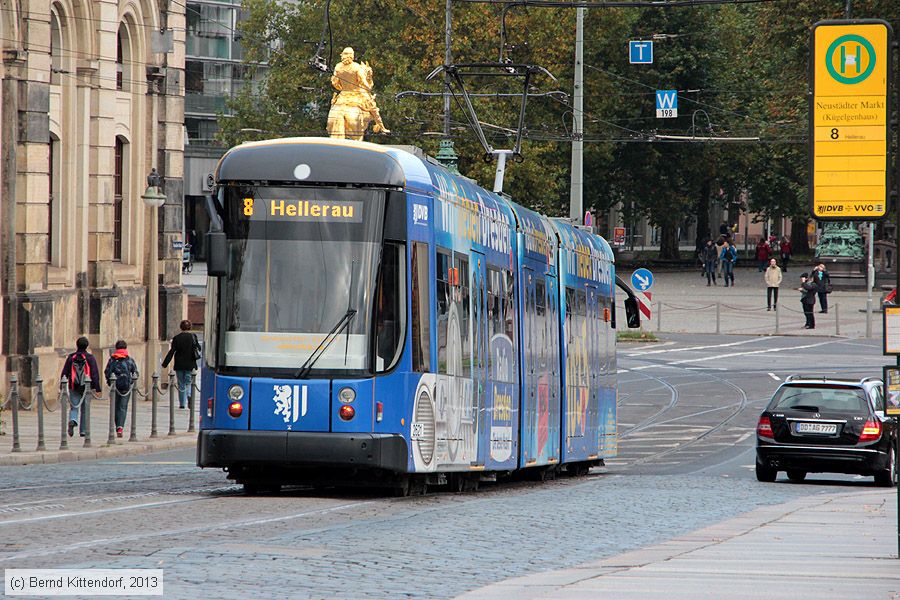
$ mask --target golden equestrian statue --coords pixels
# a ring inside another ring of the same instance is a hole
[[[373,132],[391,133],[383,124],[375,99],[372,70],[366,62],[358,63],[354,61],[354,50],[348,46],[341,53],[341,61],[335,68],[331,80],[333,87],[337,90],[333,96],[327,122],[327,130],[331,138],[343,138],[361,141],[369,123],[374,121]]]

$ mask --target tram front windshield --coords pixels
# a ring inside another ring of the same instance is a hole
[[[352,311],[356,311],[312,367],[314,371],[354,372],[370,370],[369,352],[376,276],[383,226],[385,195],[383,191],[339,188],[234,186],[225,188],[224,203],[230,267],[224,283],[221,322],[225,366],[237,367],[299,369],[333,329]]]

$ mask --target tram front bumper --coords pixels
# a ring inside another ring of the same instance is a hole
[[[393,434],[297,432],[223,430],[203,430],[198,437],[197,464],[201,467],[224,468],[239,466],[355,467],[382,469],[406,473],[408,464],[408,451],[406,442],[402,436]]]

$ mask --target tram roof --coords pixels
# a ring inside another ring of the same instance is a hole
[[[576,227],[566,220],[558,219],[550,219],[558,234],[561,246],[566,250],[588,254],[593,257],[600,258],[610,261],[614,260],[613,252],[607,241],[600,236],[587,232]]]
[[[220,160],[216,170],[216,179],[220,181],[268,181],[376,185],[431,190],[432,182],[421,160],[403,150],[382,145],[348,140],[319,137],[295,137],[248,142],[231,148]]]

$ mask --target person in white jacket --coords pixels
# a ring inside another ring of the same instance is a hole
[[[764,273],[764,278],[767,288],[767,310],[771,311],[774,307],[777,311],[778,293],[780,284],[782,281],[782,273],[781,269],[777,264],[776,259],[771,258],[768,266]]]

